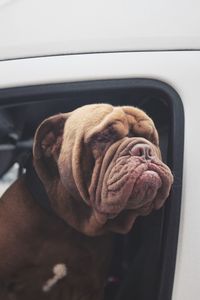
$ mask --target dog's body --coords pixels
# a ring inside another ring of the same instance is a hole
[[[110,105],[101,104],[85,106],[69,114],[62,114],[49,118],[41,124],[36,133],[33,152],[33,165],[47,193],[52,213],[45,210],[35,201],[34,196],[26,186],[26,175],[9,188],[2,198],[0,205],[0,300],[50,299],[67,300],[102,300],[107,271],[109,264],[111,245],[111,232],[125,233],[129,231],[137,216],[149,214],[152,210],[160,208],[168,196],[173,179],[170,171],[166,165],[161,162],[159,149],[157,132],[151,119],[141,110],[129,107],[115,108]]]
[[[0,227],[0,291],[0,300],[12,300],[16,299],[25,300],[46,299],[53,300],[57,299],[61,300],[72,299],[102,299],[106,273],[109,263],[111,244],[111,240],[109,235],[105,235],[92,238],[84,236],[80,233],[70,227],[57,217],[49,214],[36,203],[26,186],[24,177],[15,183],[5,194],[0,202],[1,222],[5,225]],[[61,263],[65,265],[67,269],[67,274],[48,291],[44,292],[44,287],[47,281],[53,277],[53,267]]]

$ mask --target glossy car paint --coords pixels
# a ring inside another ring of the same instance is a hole
[[[199,20],[200,2],[197,0],[142,0],[138,1],[128,0],[100,0],[75,0],[71,1],[67,0],[0,0],[0,59],[6,59],[37,56],[77,53],[106,52],[142,50],[191,49],[200,49],[200,24]]]

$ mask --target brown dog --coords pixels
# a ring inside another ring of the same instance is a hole
[[[34,141],[33,158],[33,164],[39,178],[45,188],[51,210],[46,210],[35,200],[26,183],[26,175],[14,183],[1,198],[0,206],[0,300],[12,299],[29,300],[33,299],[98,300],[103,299],[103,293],[109,261],[111,238],[109,232],[125,233],[130,230],[137,216],[149,214],[153,209],[159,209],[167,198],[173,181],[173,177],[169,169],[161,160],[159,148],[158,135],[152,120],[141,110],[131,107],[116,107],[106,104],[95,104],[82,107],[71,113],[61,114],[51,117],[43,122],[37,130]]]

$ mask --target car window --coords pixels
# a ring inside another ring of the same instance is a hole
[[[15,163],[6,173],[5,175],[1,177],[0,182],[0,196],[4,193],[9,186],[17,179],[19,167],[18,163]]]

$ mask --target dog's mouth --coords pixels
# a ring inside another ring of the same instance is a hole
[[[157,209],[161,207],[168,196],[173,181],[173,177],[169,168],[155,155],[148,157],[132,155],[129,150],[127,155],[120,155],[117,159],[112,161],[106,171],[101,189],[101,190],[97,195],[96,200],[93,207],[95,211],[96,216],[100,222],[105,223],[105,220],[114,219],[126,211],[135,216],[149,214],[153,209]]]
[[[117,172],[114,167],[107,181],[106,187],[102,189],[101,201],[97,202],[97,207],[96,207],[99,212],[107,214],[109,218],[113,218],[117,215],[124,209],[139,209],[146,206],[156,198],[158,192],[162,185],[162,174],[157,173],[156,171],[151,168],[152,163],[145,163],[134,159],[133,162],[129,162],[127,167],[123,168]],[[116,173],[116,175],[112,174]]]

